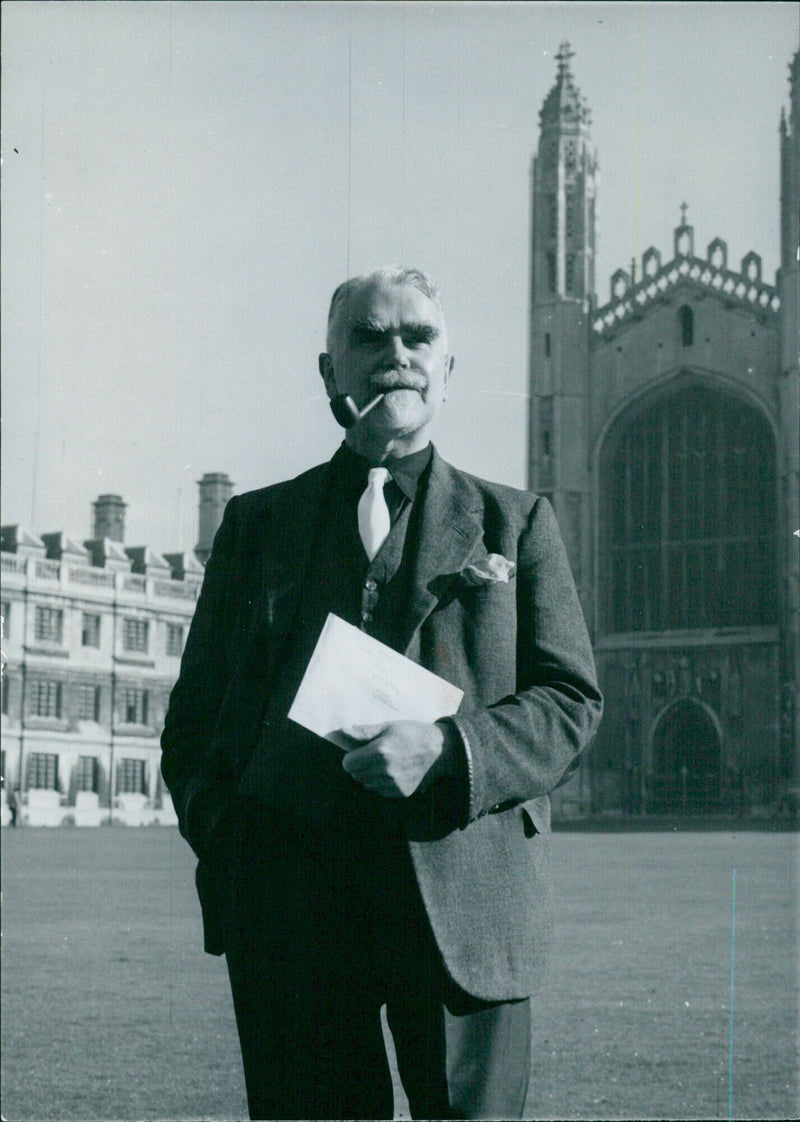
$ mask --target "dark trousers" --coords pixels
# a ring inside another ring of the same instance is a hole
[[[354,797],[334,823],[319,832],[269,811],[251,814],[235,848],[231,932],[228,960],[251,1118],[392,1118],[394,1109],[391,1078],[381,1030],[380,1009],[385,1004],[401,1077],[414,1118],[521,1118],[530,1068],[530,1002],[486,1003],[465,994],[447,975],[432,937],[401,832],[386,825],[373,800]]]

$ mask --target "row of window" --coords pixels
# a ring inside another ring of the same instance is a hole
[[[64,625],[64,612],[62,608],[35,606],[34,634],[37,641],[59,644],[63,643]],[[136,617],[122,617],[122,645],[125,652],[148,653],[150,645],[151,629],[149,620]],[[82,612],[81,646],[91,648],[100,648],[102,616],[98,613]],[[183,648],[184,626],[180,624],[166,623],[166,655],[180,658]],[[4,636],[10,637],[10,602],[2,601],[2,614],[4,621]]]
[[[33,753],[28,757],[27,778],[27,789],[59,790],[59,756],[54,753]],[[146,762],[140,759],[124,758],[118,761],[116,771],[115,793],[119,795],[124,794],[147,794]],[[99,765],[97,757],[81,756],[78,761],[75,778],[77,792],[98,792]]]
[[[32,717],[60,719],[64,716],[65,684],[54,680],[32,677],[26,684],[26,715]],[[150,690],[139,686],[124,686],[117,689],[117,716],[119,721],[126,724],[149,725],[153,714]],[[79,684],[74,688],[76,700],[75,714],[79,720],[100,721],[101,686],[92,684]],[[2,711],[7,714],[9,710],[9,677],[3,676]]]

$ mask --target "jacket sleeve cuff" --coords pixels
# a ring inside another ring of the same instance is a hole
[[[471,819],[472,787],[472,757],[468,742],[457,719],[453,717],[446,717],[435,722],[443,731],[445,738],[445,748],[441,770],[448,778],[453,790],[453,804],[456,810],[456,823],[459,828],[464,829]]]

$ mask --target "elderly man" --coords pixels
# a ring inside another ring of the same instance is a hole
[[[543,498],[472,477],[443,462],[430,442],[430,430],[450,387],[454,365],[437,288],[429,277],[415,269],[385,269],[347,281],[334,292],[320,373],[339,416],[343,394],[359,407],[383,395],[351,428],[331,461],[287,482],[231,499],[217,535],[162,736],[163,773],[175,800],[182,832],[196,852],[207,950],[227,956],[252,1118],[386,1118],[393,1114],[392,1086],[379,1017],[385,1005],[402,1081],[415,1118],[519,1118],[524,1106],[530,1065],[531,997],[539,987],[551,932],[548,793],[572,773],[602,711],[589,640],[552,510]],[[329,611],[463,690],[459,712],[430,723],[407,720],[347,729],[353,748],[345,752],[286,717]]]

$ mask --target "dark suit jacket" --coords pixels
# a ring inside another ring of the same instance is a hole
[[[593,736],[602,711],[591,647],[566,556],[551,507],[543,498],[475,478],[448,465],[434,451],[421,520],[409,608],[400,650],[465,691],[455,722],[461,735],[460,784],[434,783],[429,791],[397,803],[428,918],[449,974],[469,994],[491,1001],[521,998],[538,990],[551,933],[548,793],[567,778]],[[164,776],[173,796],[182,832],[199,856],[198,879],[209,951],[224,951],[220,911],[226,875],[223,838],[238,797],[244,795],[315,821],[321,829],[346,782],[339,751],[284,719],[292,697],[282,697],[282,655],[300,597],[316,520],[323,506],[329,465],[318,466],[293,480],[231,499],[215,541],[162,735]],[[471,586],[462,575],[467,566],[489,553],[502,554],[518,566],[510,582]]]

